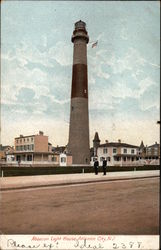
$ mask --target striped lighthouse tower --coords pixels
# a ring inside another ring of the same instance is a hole
[[[69,137],[68,148],[68,152],[72,154],[73,160],[73,164],[86,165],[90,163],[89,135],[89,127],[88,104],[88,87],[87,64],[87,44],[89,40],[88,34],[86,30],[86,23],[81,20],[75,23],[75,28],[71,40],[74,44],[73,58],[72,81],[71,97],[70,118]]]

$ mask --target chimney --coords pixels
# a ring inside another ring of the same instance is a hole
[[[121,143],[121,139],[118,139],[118,143]]]
[[[43,131],[39,131],[39,135],[43,135],[44,134]]]
[[[108,143],[108,140],[105,140],[106,143]]]
[[[23,137],[22,133],[20,136],[21,137]]]

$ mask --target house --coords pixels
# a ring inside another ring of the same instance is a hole
[[[111,166],[124,166],[133,164],[134,162],[138,160],[138,146],[133,145],[125,143],[122,143],[121,140],[118,140],[118,142],[110,142],[106,141],[106,143],[102,144],[101,143],[97,149],[97,155],[100,166],[101,165],[104,157],[107,161],[107,164]]]
[[[91,160],[91,165],[95,164],[94,163],[95,158],[97,157],[100,166],[102,165],[102,161],[104,157],[107,161],[108,166],[123,166],[138,165],[142,165],[149,164],[158,165],[160,160],[160,146],[157,142],[154,144],[150,146],[144,146],[144,144],[142,140],[140,146],[124,143],[119,140],[116,142],[108,142],[108,140],[106,140],[104,144],[100,144],[98,133],[96,132],[94,137],[93,144]]]
[[[59,153],[59,154],[64,152],[65,151],[67,146],[59,146],[57,145],[56,147],[52,147],[52,151],[55,155],[55,153]]]
[[[2,162],[7,161],[13,161],[14,159],[14,154],[13,156],[14,148],[8,145],[6,146],[2,146],[2,144],[0,144],[0,161],[4,161]]]
[[[145,164],[155,165],[159,165],[160,159],[160,143],[159,145],[156,141],[155,144],[148,146],[146,145],[145,147],[143,142],[142,140],[140,147],[139,148],[139,159],[141,163],[141,160]]]
[[[65,153],[61,153],[60,156],[60,166],[71,166],[72,164],[72,158],[71,154]]]
[[[155,144],[151,145],[147,147],[146,148],[146,154],[145,159],[150,159],[148,160],[156,159],[156,160],[160,158],[160,146],[156,141]]]
[[[60,153],[55,152],[55,153],[52,154],[52,161],[53,165],[58,166],[60,165]]]
[[[15,161],[23,163],[38,163],[51,162],[52,160],[52,147],[51,143],[48,143],[48,136],[45,136],[42,131],[39,131],[39,134],[33,135],[29,135],[25,136],[21,135],[20,136],[15,138],[15,152],[14,150]]]
[[[91,165],[95,164],[94,163],[96,156],[99,162],[99,165],[102,165],[103,158],[105,158],[107,160],[107,164],[110,166],[124,166],[133,164],[138,160],[139,160],[138,156],[138,152],[139,148],[138,146],[125,143],[122,143],[120,139],[116,142],[109,142],[107,139],[104,144],[100,144],[100,140],[98,134],[98,132],[96,132],[94,137],[93,144],[93,155],[91,158]]]

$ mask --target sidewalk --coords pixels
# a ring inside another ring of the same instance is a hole
[[[116,172],[110,172],[105,176],[104,177],[102,173],[98,173],[98,176],[93,173],[70,174],[62,175],[63,174],[57,175],[52,175],[30,176],[8,177],[0,177],[0,187],[3,192],[3,190],[24,189],[28,188],[45,187],[52,186],[69,185],[73,184],[90,183],[106,181],[113,181],[120,180],[135,179],[144,178],[159,177],[160,175],[160,171],[158,170],[148,170],[146,171],[138,171]]]

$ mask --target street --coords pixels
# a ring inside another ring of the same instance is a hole
[[[25,190],[5,191],[1,193],[1,233],[4,234],[129,234],[140,234],[144,235],[151,234],[159,234],[159,177],[154,178],[113,181],[109,182],[99,183],[81,184],[65,186],[27,189]]]

